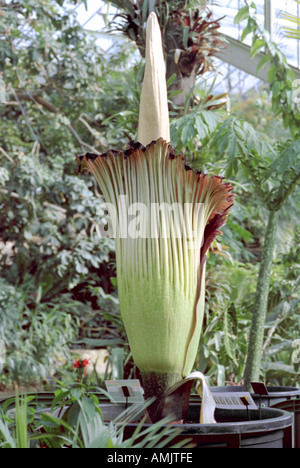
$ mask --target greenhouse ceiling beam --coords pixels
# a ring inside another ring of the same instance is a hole
[[[227,42],[225,49],[221,50],[217,55],[221,60],[232,65],[237,68],[260,79],[265,82],[268,82],[268,67],[267,65],[257,72],[257,66],[260,61],[264,56],[264,54],[260,53],[255,56],[251,59],[250,56],[250,47],[242,43],[241,42],[226,35],[224,35]],[[300,79],[300,70],[292,66],[291,68],[295,74],[295,79]]]

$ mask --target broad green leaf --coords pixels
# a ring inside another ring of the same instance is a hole
[[[77,424],[78,423],[78,419],[81,409],[80,404],[80,400],[78,400],[68,408],[64,414],[64,418],[69,425],[74,428]]]
[[[234,19],[234,24],[237,24],[249,17],[249,8],[248,6],[244,6],[239,10]]]
[[[260,61],[257,66],[257,70],[256,70],[257,72],[263,68],[270,60],[271,62],[272,56],[271,54],[267,54],[269,55],[265,55]]]
[[[268,75],[268,80],[271,84],[275,79],[277,74],[277,68],[274,64],[269,68]]]
[[[185,145],[194,138],[195,134],[195,128],[193,122],[194,121],[189,120],[185,126],[183,127],[181,135],[181,139],[184,146]]]
[[[56,406],[61,404],[69,395],[69,392],[67,391],[63,391],[65,392],[58,391],[54,398],[52,402],[52,409]]]
[[[246,37],[250,34],[251,34],[252,30],[251,32],[251,27],[250,29],[247,25],[243,30],[241,37],[241,42],[243,42]]]
[[[272,94],[274,98],[278,96],[279,93],[282,88],[282,82],[280,81],[275,81],[274,83],[273,81],[272,90]]]
[[[254,43],[251,48],[250,53],[251,58],[253,58],[264,46],[265,45],[264,40],[260,39],[257,39]]]
[[[201,118],[197,115],[195,118],[195,127],[197,131],[197,138],[200,140],[204,139],[206,137],[208,133],[208,129],[207,127]]]
[[[144,0],[142,8],[142,17],[144,23],[147,19],[148,12],[149,0]]]
[[[211,111],[203,110],[201,113],[202,118],[205,122],[207,125],[210,132],[214,132],[217,126],[220,121],[220,116],[215,111]]]
[[[70,392],[73,397],[77,400],[81,397],[82,392],[80,388],[78,387],[74,387],[76,388],[72,388]]]
[[[236,136],[234,132],[230,138],[228,147],[227,152],[229,160],[231,160],[235,158],[237,156],[238,148]]]
[[[89,421],[91,421],[94,417],[96,413],[96,408],[94,402],[91,398],[87,397],[85,397],[80,400],[80,404],[82,409],[85,413]]]
[[[182,41],[184,46],[187,47],[188,38],[189,36],[190,30],[189,26],[184,26],[183,29],[183,34]]]
[[[293,70],[289,68],[288,69],[287,67],[286,72],[291,81],[293,81],[295,78],[295,74]]]
[[[282,362],[271,362],[262,361],[262,365],[263,369],[267,372],[269,377],[272,378],[278,378],[282,379],[283,376],[290,374],[296,374],[298,373],[292,365],[283,364]]]

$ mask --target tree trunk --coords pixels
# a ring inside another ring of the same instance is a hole
[[[169,89],[173,92],[180,92],[170,98],[173,105],[179,107],[185,107],[187,97],[191,92],[195,85],[196,79],[195,73],[192,70],[190,74],[185,75],[181,73],[180,69],[175,62],[174,57],[174,52],[172,52],[167,54],[166,59],[166,75],[167,81],[173,74],[177,75]],[[167,41],[167,50],[170,50],[171,46],[169,46]]]
[[[248,353],[245,368],[244,375],[245,389],[249,391],[251,382],[255,381],[259,381],[260,375],[262,351],[267,310],[269,288],[275,241],[276,232],[278,221],[278,211],[270,211],[269,214],[268,222],[259,273],[258,278],[251,325],[249,339]]]

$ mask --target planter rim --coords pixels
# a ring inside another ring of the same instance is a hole
[[[265,398],[291,397],[296,397],[300,398],[300,387],[284,386],[266,386],[269,393],[268,395],[261,395]],[[214,387],[210,387],[213,392],[219,392],[228,391],[233,392],[244,391],[244,386],[216,386]],[[255,396],[261,396],[253,392],[249,392]]]
[[[174,426],[183,429],[182,433],[198,432],[210,434],[217,433],[235,433],[237,434],[246,432],[259,432],[267,430],[280,430],[292,425],[293,421],[293,414],[287,411],[281,409],[265,407],[261,409],[261,415],[262,419],[258,419],[255,414],[257,414],[259,410],[249,410],[249,420],[245,420],[246,410],[242,409],[243,410],[236,409],[232,410],[228,409],[216,409],[216,416],[229,415],[230,413],[234,415],[235,419],[240,416],[244,418],[240,421],[218,422],[214,424],[187,423],[183,424],[174,424]],[[22,394],[24,395],[30,396],[34,395],[43,402],[53,398],[55,392],[30,392]],[[113,407],[120,406],[120,405],[109,402],[109,400],[100,400],[100,406]],[[190,407],[194,407],[199,406],[199,403],[190,402]],[[135,427],[137,423],[127,423],[127,427]],[[0,400],[1,403],[13,398],[13,396]],[[150,427],[152,423],[145,423],[144,427]],[[101,398],[102,394],[96,394]],[[199,416],[200,414],[200,407],[199,409]]]
[[[293,421],[293,415],[289,412],[284,410],[271,408],[262,408],[262,420],[254,419],[253,413],[257,413],[259,410],[249,410],[250,420],[226,422],[218,422],[214,424],[187,423],[183,424],[174,424],[173,426],[183,429],[181,433],[185,433],[200,432],[204,434],[221,434],[230,433],[241,434],[246,432],[251,433],[284,429],[292,425]],[[245,410],[219,410],[219,412],[229,414],[231,411],[236,417],[239,413],[245,415]],[[128,423],[127,427],[135,427],[137,423]],[[150,427],[151,423],[145,423],[144,427]]]

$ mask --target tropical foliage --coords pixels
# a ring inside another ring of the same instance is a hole
[[[76,175],[75,155],[88,152],[103,153],[109,148],[123,149],[137,135],[139,99],[145,61],[140,53],[143,37],[141,19],[146,7],[132,10],[131,2],[114,2],[122,16],[121,29],[128,35],[107,52],[102,51],[93,34],[84,32],[66,1],[45,0],[34,7],[31,0],[19,0],[12,2],[0,1],[0,76],[6,87],[6,102],[0,105],[0,268],[0,333],[6,347],[6,357],[0,379],[2,383],[44,381],[58,374],[74,343],[89,347],[105,346],[123,362],[125,376],[139,375],[132,362],[123,324],[119,313],[114,244],[104,233],[108,219],[100,193],[90,177]],[[169,97],[172,102],[171,121],[171,139],[175,150],[184,152],[187,163],[198,169],[222,175],[234,185],[237,201],[222,235],[213,245],[209,252],[203,334],[194,368],[208,375],[210,384],[238,383],[243,379],[248,346],[248,335],[251,322],[268,216],[276,209],[278,217],[274,240],[274,259],[269,279],[269,292],[263,329],[261,377],[275,384],[297,384],[299,368],[292,362],[293,342],[299,338],[299,233],[296,228],[299,215],[299,110],[292,100],[293,76],[284,56],[257,23],[254,9],[246,5],[235,21],[246,19],[248,24],[244,34],[253,33],[251,56],[266,46],[268,53],[260,66],[269,67],[269,84],[259,96],[231,96],[233,111],[229,117],[222,106],[225,97],[215,95],[213,86],[204,89],[200,80],[187,87],[183,102],[174,101],[180,96],[180,82],[173,69],[169,74]],[[176,60],[184,57],[197,45],[201,15],[194,17],[195,2],[181,2],[189,8],[170,8],[169,15],[176,17]],[[212,50],[222,45],[216,42],[217,24],[213,23],[204,42]],[[196,70],[203,74],[214,66],[213,54],[207,53],[207,63]],[[166,7],[179,2],[159,2],[167,25]],[[202,13],[204,20],[210,22],[209,10]],[[135,27],[140,39],[131,35]]]
[[[78,449],[107,448],[165,448],[166,446],[176,448],[190,447],[188,439],[184,439],[178,442],[174,440],[180,433],[180,428],[169,424],[171,419],[167,417],[149,427],[144,426],[145,418],[142,417],[150,402],[132,405],[123,411],[110,422],[105,421],[101,408],[101,404],[110,402],[102,389],[91,388],[89,385],[76,383],[68,387],[61,386],[57,391],[50,407],[43,407],[43,403],[36,401],[34,395],[17,396],[4,402],[0,411],[0,447],[17,449],[32,448],[74,448]],[[125,436],[127,423],[141,419],[133,434]]]

